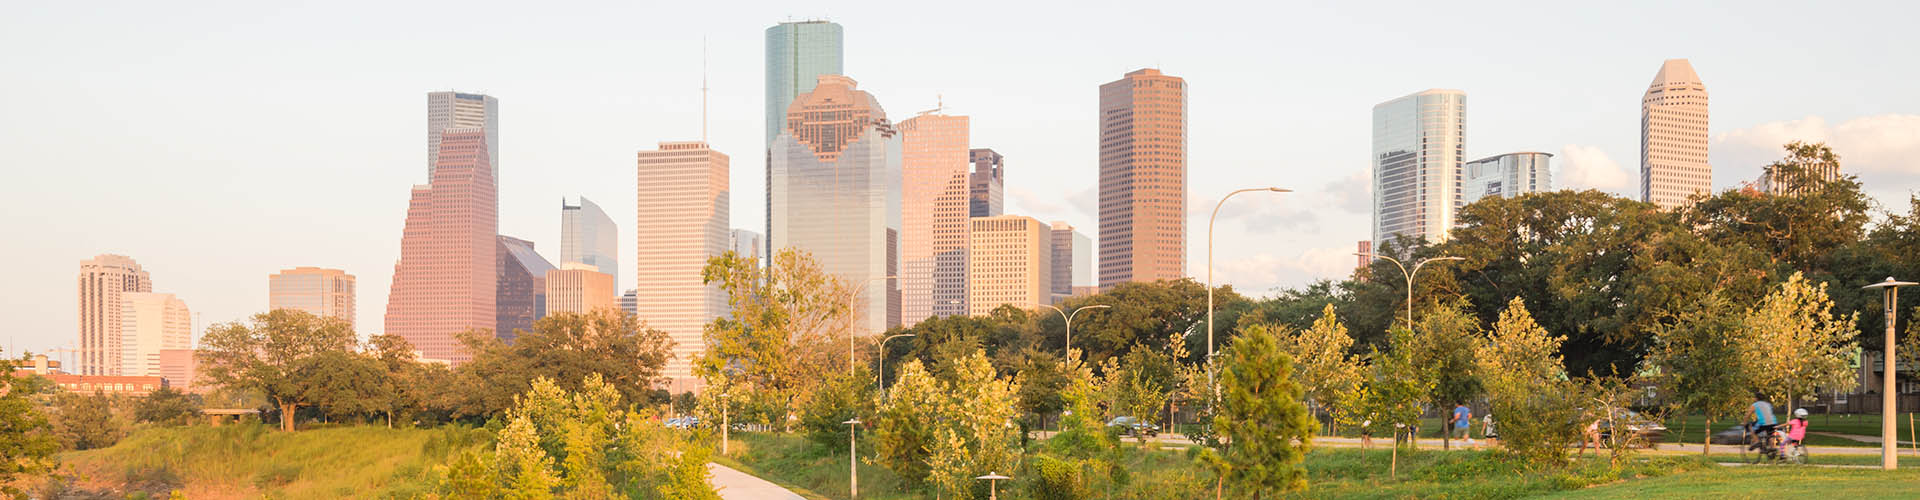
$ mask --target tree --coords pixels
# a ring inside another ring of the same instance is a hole
[[[1231,468],[1228,479],[1235,489],[1254,498],[1263,498],[1277,491],[1294,491],[1306,488],[1306,470],[1301,464],[1318,427],[1303,403],[1304,389],[1292,379],[1294,360],[1281,349],[1278,337],[1273,331],[1264,329],[1245,332],[1228,350],[1219,377],[1221,397],[1213,424],[1217,432],[1228,438],[1221,456]]]
[[[15,377],[11,363],[0,362],[0,401],[0,495],[18,499],[28,498],[28,494],[17,485],[15,481],[49,472],[55,468],[54,454],[59,451],[61,444],[46,416],[36,409],[31,397],[40,391],[39,382],[33,377]]]
[[[1539,464],[1564,464],[1568,445],[1576,435],[1578,416],[1569,396],[1572,388],[1558,352],[1562,347],[1563,339],[1550,333],[1536,322],[1521,298],[1515,297],[1506,304],[1487,339],[1477,342],[1474,364],[1491,403],[1505,450]]]
[[[133,412],[135,421],[170,426],[186,424],[191,419],[199,414],[199,405],[191,395],[171,388],[162,388],[136,400]]]
[[[919,360],[909,360],[897,370],[899,374],[888,390],[875,422],[872,439],[875,443],[877,460],[904,480],[915,484],[925,481],[929,473],[927,465],[928,452],[933,447],[945,397],[936,381],[926,370]]]
[[[510,407],[515,396],[530,389],[534,380],[544,377],[554,381],[563,390],[580,390],[579,381],[596,374],[629,403],[646,404],[671,352],[671,341],[664,332],[648,327],[637,318],[619,311],[604,309],[587,313],[554,313],[537,320],[530,331],[522,331],[510,345],[482,332],[466,332],[461,338],[474,354],[474,359],[457,368],[456,415],[479,416],[497,415]]]
[[[1354,341],[1336,315],[1334,306],[1330,303],[1323,306],[1320,317],[1312,322],[1311,327],[1282,339],[1282,349],[1295,361],[1295,378],[1304,386],[1309,404],[1324,409],[1331,417],[1348,409],[1339,407],[1339,403],[1349,399],[1349,394],[1358,388],[1365,369],[1351,353]],[[1257,326],[1242,328],[1245,335],[1254,335]]]
[[[1811,144],[1795,141],[1783,146],[1787,154],[1784,158],[1766,167],[1769,178],[1779,182],[1771,194],[1734,189],[1711,197],[1703,197],[1682,210],[1684,220],[1707,238],[1721,244],[1736,242],[1764,251],[1776,262],[1791,269],[1821,275],[1829,273],[1832,257],[1842,248],[1860,240],[1865,234],[1870,203],[1854,175],[1840,175],[1828,180],[1818,173],[1824,171],[1840,172],[1838,156],[1823,143]]]
[[[1743,323],[1747,341],[1743,346],[1757,378],[1752,382],[1759,391],[1787,403],[1789,412],[1799,398],[1810,397],[1818,390],[1850,390],[1858,385],[1857,372],[1850,364],[1858,352],[1854,316],[1840,317],[1833,313],[1833,301],[1827,296],[1825,283],[1812,284],[1797,271],[1746,314]]]
[[[68,392],[59,394],[56,398],[52,420],[54,433],[65,448],[72,450],[86,450],[111,446],[125,436],[125,428],[122,422],[113,415],[111,402],[107,396],[99,393],[88,395]]]
[[[751,259],[730,253],[711,259],[703,270],[704,282],[717,285],[727,293],[733,315],[714,319],[705,329],[706,352],[694,363],[695,373],[711,382],[724,374],[736,393],[768,410],[760,418],[764,424],[785,426],[811,396],[816,385],[833,369],[851,364],[844,350],[854,326],[853,286],[826,271],[808,252],[788,247],[777,252],[764,268]]]
[[[1366,414],[1374,426],[1394,429],[1394,445],[1390,460],[1390,476],[1397,475],[1397,452],[1400,446],[1400,433],[1407,432],[1410,440],[1423,412],[1422,402],[1431,392],[1434,384],[1415,363],[1412,332],[1403,326],[1389,330],[1389,349],[1383,351],[1379,346],[1374,346],[1368,357],[1369,374],[1364,386],[1356,394],[1358,414]]]
[[[1476,319],[1468,311],[1468,305],[1464,301],[1437,306],[1419,319],[1419,330],[1411,337],[1415,365],[1426,374],[1421,377],[1433,383],[1426,400],[1435,408],[1450,408],[1457,403],[1463,403],[1481,393],[1481,383],[1474,373],[1474,356],[1476,346],[1484,335]],[[1442,423],[1443,448],[1450,449],[1451,430],[1449,425]]]
[[[957,360],[944,377],[936,378],[917,360],[907,360],[879,412],[873,436],[879,461],[911,484],[929,483],[937,489],[964,499],[976,495],[973,477],[993,471],[1012,471],[1018,457],[1016,434],[1012,427],[1018,383],[998,376],[983,352],[977,351],[971,355]]]
[[[305,381],[297,394],[297,399],[309,403],[330,419],[336,420],[373,414],[385,410],[395,388],[379,360],[346,351],[328,351],[302,359],[295,363],[293,376]]]
[[[1656,346],[1649,356],[1649,362],[1657,372],[1656,379],[1669,399],[1669,405],[1676,410],[1705,414],[1709,430],[1715,420],[1740,413],[1752,394],[1748,381],[1754,368],[1748,362],[1739,316],[1732,312],[1733,307],[1721,294],[1709,294],[1703,301],[1686,309],[1667,313],[1672,324],[1658,332]],[[1707,432],[1709,439],[1703,442],[1703,455],[1709,451],[1711,432]]]
[[[858,366],[853,374],[840,372],[833,375],[817,389],[801,412],[800,426],[808,439],[822,446],[835,447],[849,442],[851,428],[846,422],[860,416],[873,415],[875,396],[871,375],[863,366]]]
[[[424,409],[434,398],[435,388],[441,386],[431,382],[429,371],[436,370],[444,373],[444,366],[431,369],[418,362],[412,345],[403,338],[396,335],[373,335],[363,348],[364,354],[374,360],[383,372],[381,378],[387,386],[383,398],[373,403],[372,407],[385,414],[387,427],[391,428],[396,413],[411,415]],[[412,420],[406,417],[403,422]]]
[[[254,315],[249,323],[233,322],[214,325],[204,335],[196,356],[207,378],[212,384],[232,389],[257,391],[279,407],[283,431],[293,431],[295,415],[299,407],[311,404],[305,398],[316,381],[305,376],[313,372],[299,370],[304,362],[326,353],[345,353],[355,344],[355,334],[346,322],[337,318],[316,316],[303,311],[288,309],[276,309]]]
[[[1123,358],[1108,358],[1102,364],[1111,410],[1118,416],[1129,416],[1144,422],[1155,422],[1172,394],[1180,386],[1178,378],[1180,372],[1173,358],[1167,354],[1137,343]],[[1144,448],[1148,436],[1143,432],[1130,431]]]

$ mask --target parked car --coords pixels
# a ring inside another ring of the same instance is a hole
[[[1647,446],[1651,446],[1660,442],[1667,436],[1668,429],[1663,423],[1634,411],[1626,409],[1617,409],[1611,422],[1607,420],[1601,420],[1600,429],[1603,439],[1611,439],[1612,432],[1611,424],[1616,423],[1629,432],[1637,434]]]
[[[698,421],[697,417],[688,416],[686,417],[675,417],[665,420],[664,425],[670,428],[683,429],[692,428],[698,426]]]
[[[1158,425],[1130,416],[1120,416],[1112,419],[1106,425],[1109,427],[1120,427],[1127,433],[1133,435],[1144,435],[1150,437],[1157,436],[1160,430]]]

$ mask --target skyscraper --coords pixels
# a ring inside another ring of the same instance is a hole
[[[600,207],[584,197],[580,197],[578,205],[568,205],[563,197],[561,210],[562,230],[560,264],[575,263],[590,265],[618,280],[617,249],[617,228],[613,221]]]
[[[1182,278],[1185,274],[1186,142],[1186,87],[1182,78],[1162,74],[1158,69],[1140,69],[1099,87],[1099,191],[1100,285],[1104,288],[1127,282]]]
[[[1712,172],[1708,156],[1709,108],[1708,95],[1703,82],[1686,59],[1670,59],[1665,61],[1643,96],[1641,127],[1641,200],[1668,209],[1684,204],[1691,194],[1711,192]]]
[[[121,296],[121,330],[122,346],[119,376],[162,376],[161,351],[166,350],[191,349],[191,315],[186,303],[170,293],[127,292]]]
[[[546,315],[546,273],[555,268],[537,252],[533,242],[502,235],[496,238],[496,307],[494,332],[496,337],[505,340],[513,340],[519,331],[531,330],[535,321]]]
[[[122,371],[123,333],[123,295],[132,292],[152,292],[152,283],[149,275],[130,257],[111,254],[103,254],[81,262],[78,276],[80,372],[85,375],[120,375]]]
[[[970,219],[969,269],[972,280],[968,288],[970,315],[987,315],[1000,306],[1009,304],[1030,310],[1052,303],[1052,231],[1049,226],[1031,217],[1011,215]]]
[[[900,314],[897,280],[889,278],[898,276],[898,234],[901,223],[901,139],[879,104],[869,93],[857,90],[855,80],[841,75],[822,75],[814,91],[801,95],[789,108],[787,129],[776,137],[770,150],[773,182],[768,187],[770,200],[768,237],[771,249],[794,247],[811,253],[827,273],[835,274],[855,290],[856,334],[877,334],[898,323]]]
[[[629,315],[637,315],[637,307],[638,293],[637,289],[627,289],[618,299],[619,307],[621,311]]]
[[[704,351],[704,325],[727,312],[727,297],[717,284],[705,284],[702,271],[707,261],[728,251],[730,210],[730,158],[702,141],[660,143],[657,150],[637,152],[637,220],[634,234],[645,236],[638,239],[635,314],[650,326],[666,333],[675,343],[672,358],[662,372],[680,388],[694,379],[690,362]]]
[[[549,270],[546,275],[546,310],[548,314],[569,313],[586,314],[602,309],[617,309],[618,304],[612,276],[598,271],[591,265],[576,263],[564,263],[560,269]]]
[[[492,176],[498,181],[498,104],[496,98],[482,94],[473,94],[450,91],[428,92],[428,108],[427,153],[428,179],[432,180],[432,169],[437,163],[443,133],[450,129],[479,129],[484,131]]]
[[[1445,241],[1463,201],[1461,195],[1466,97],[1464,91],[1431,89],[1381,103],[1373,107],[1372,181],[1373,185],[1373,241],[1376,249],[1396,234],[1431,242]]]
[[[1004,157],[992,149],[978,148],[969,150],[969,159],[974,169],[970,176],[969,212],[971,217],[989,217],[1004,214],[1003,190],[1004,186]]]
[[[765,257],[766,243],[764,238],[759,232],[743,229],[732,229],[730,232],[728,249],[740,257],[748,258],[758,263],[763,263]]]
[[[787,126],[788,107],[797,96],[813,91],[820,75],[844,75],[843,61],[844,53],[842,26],[822,19],[796,22],[784,22],[766,29],[766,117],[765,129],[766,141],[770,144]]]
[[[1527,193],[1551,191],[1549,163],[1552,155],[1540,152],[1518,152],[1499,155],[1468,162],[1464,165],[1465,183],[1463,187],[1463,201],[1469,204],[1484,197],[1491,196],[1514,197]]]
[[[1051,236],[1051,283],[1052,303],[1057,303],[1067,297],[1074,296],[1074,286],[1091,283],[1091,262],[1092,248],[1090,239],[1065,221],[1053,221],[1050,226]]]
[[[292,309],[301,310],[317,316],[333,317],[346,321],[351,329],[356,323],[356,277],[341,270],[312,267],[295,267],[269,276],[269,309]]]
[[[969,117],[940,114],[934,110],[900,122],[902,183],[901,187],[900,286],[902,290],[902,326],[909,326],[931,317],[943,317],[966,313],[967,258],[969,205]]]
[[[416,185],[412,190],[401,246],[401,256],[395,267],[384,321],[386,334],[400,336],[422,352],[423,359],[465,362],[471,357],[454,336],[469,329],[496,328],[498,203],[485,132],[479,129],[451,129],[444,133],[430,185]]]

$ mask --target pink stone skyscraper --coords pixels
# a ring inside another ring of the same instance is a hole
[[[1127,73],[1122,79],[1099,86],[1099,284],[1103,289],[1127,282],[1184,278],[1186,214],[1186,88],[1183,78],[1162,74],[1158,69],[1143,69]]]
[[[967,313],[967,261],[970,182],[969,117],[926,112],[898,123],[902,139],[902,171],[900,259],[902,298],[902,326],[911,326],[930,317],[943,317]]]
[[[457,342],[456,334],[471,329],[493,329],[496,324],[496,240],[498,225],[497,192],[485,134],[483,129],[454,129],[444,132],[430,184],[413,187],[401,247],[401,257],[396,264],[385,316],[385,334],[401,336],[415,347],[425,359],[464,362],[472,356]]]

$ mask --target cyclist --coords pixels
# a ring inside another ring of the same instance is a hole
[[[1750,424],[1753,433],[1761,439],[1749,446],[1750,449],[1761,449],[1761,440],[1771,438],[1773,430],[1778,424],[1773,413],[1773,406],[1766,401],[1763,395],[1756,393],[1755,400],[1751,405],[1751,415],[1753,419]]]
[[[1794,410],[1792,419],[1786,423],[1788,429],[1786,443],[1787,447],[1801,444],[1805,437],[1807,431],[1808,423],[1807,419],[1808,411],[1804,408],[1799,408]]]

